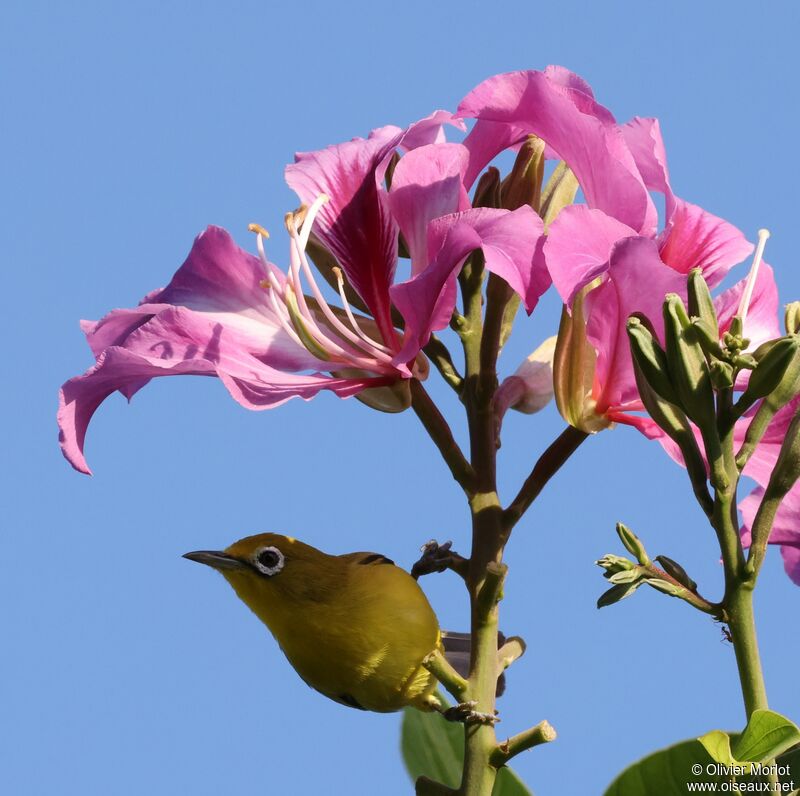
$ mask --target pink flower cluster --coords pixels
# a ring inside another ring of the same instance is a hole
[[[594,374],[586,398],[597,419],[633,425],[649,436],[659,435],[638,397],[624,324],[632,312],[643,312],[659,326],[665,293],[686,294],[686,273],[698,266],[712,288],[754,249],[736,227],[673,194],[658,121],[638,117],[622,125],[596,100],[587,82],[562,67],[497,75],[481,83],[462,100],[455,114],[440,110],[406,128],[382,127],[361,138],[296,156],[285,179],[304,205],[286,218],[290,253],[285,273],[265,257],[263,230],[255,225],[257,256],[239,248],[225,230],[211,226],[198,236],[186,260],[166,287],[148,294],[136,308],[113,310],[100,321],[82,323],[96,362],[87,372],[64,383],[58,417],[64,454],[76,469],[89,473],[82,448],[90,418],[106,397],[118,390],[129,399],[153,377],[184,374],[218,376],[236,402],[250,409],[269,409],[297,396],[308,400],[325,388],[342,397],[357,395],[375,407],[395,412],[408,406],[408,379],[427,375],[427,361],[421,353],[432,333],[448,325],[456,305],[456,277],[469,254],[481,250],[488,270],[505,280],[531,312],[551,282],[568,309],[590,283],[595,285],[585,296],[586,338],[596,352]],[[565,207],[548,227],[529,205],[510,210],[473,206],[468,192],[489,163],[504,150],[516,150],[532,134],[546,142],[545,157],[564,161],[576,176],[585,202]],[[750,301],[745,334],[754,344],[777,336],[777,292],[770,268],[763,266]],[[800,495],[787,498],[771,541],[782,545],[788,572],[800,584]],[[747,470],[763,489],[792,411],[780,412]],[[716,298],[722,326],[730,324],[744,287],[744,280]],[[410,257],[410,277],[396,279],[400,235]],[[331,306],[318,282],[319,272],[339,295],[339,303]],[[476,121],[460,143],[447,141],[445,131],[465,131],[468,118]],[[666,215],[660,225],[652,193],[662,193]],[[744,519],[750,520],[759,490],[743,502]]]

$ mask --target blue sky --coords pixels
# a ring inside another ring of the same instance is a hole
[[[0,11],[0,99],[4,112],[0,191],[4,243],[6,372],[2,518],[0,767],[4,792],[22,794],[409,793],[398,752],[399,716],[357,713],[325,700],[297,679],[270,636],[217,575],[180,558],[189,549],[219,547],[256,530],[286,531],[331,552],[374,548],[408,567],[427,538],[452,538],[457,548],[468,548],[468,519],[461,496],[411,413],[390,417],[330,396],[251,414],[234,403],[215,379],[165,379],[141,392],[129,407],[120,397],[106,402],[91,427],[87,448],[93,479],[74,473],[60,456],[54,427],[59,383],[91,364],[76,322],[134,302],[169,279],[206,223],[222,224],[249,247],[248,222],[257,220],[272,230],[271,259],[286,262],[280,219],[296,203],[281,176],[294,151],[320,148],[388,123],[403,124],[455,103],[478,81],[496,72],[562,63],[589,79],[601,101],[623,119],[635,114],[661,117],[675,190],[754,234],[761,225],[773,230],[766,259],[775,266],[784,302],[800,297],[796,258],[797,4],[777,1],[756,12],[751,3],[507,3],[489,8],[488,3],[100,3],[9,2]],[[559,741],[522,757],[516,768],[537,793],[598,793],[625,764],[660,746],[719,727],[738,728],[742,722],[733,654],[715,625],[678,602],[646,591],[599,613],[593,605],[604,584],[593,560],[618,548],[613,523],[623,519],[656,552],[678,559],[712,597],[722,583],[713,536],[691,499],[685,475],[656,447],[626,428],[589,440],[538,501],[511,539],[503,628],[526,637],[530,653],[510,671],[500,728],[508,734],[546,717],[559,729]],[[759,585],[756,608],[772,707],[798,718],[799,592],[787,579],[773,550]],[[501,453],[501,488],[507,500],[563,423],[552,407],[538,416],[509,419]],[[520,329],[501,360],[506,373],[556,328],[558,308],[552,295]],[[465,597],[455,579],[443,574],[423,583],[445,628],[466,628]],[[457,404],[438,386],[432,388],[464,437]]]

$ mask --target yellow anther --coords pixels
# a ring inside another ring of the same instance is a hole
[[[264,279],[259,282],[259,286],[263,289],[266,290],[270,290],[272,286],[269,279]]]
[[[253,233],[261,235],[265,239],[269,239],[269,233],[264,227],[259,224],[255,223],[250,223],[248,226],[248,230]]]

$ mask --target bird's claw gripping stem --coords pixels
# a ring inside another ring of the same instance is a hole
[[[474,700],[461,703],[442,711],[442,715],[446,720],[470,725],[471,724],[493,725],[500,721],[500,719],[496,712],[491,714],[483,712],[476,711],[477,701]]]
[[[452,542],[448,541],[440,545],[436,540],[429,540],[421,549],[422,554],[418,561],[414,564],[411,570],[411,575],[416,579],[424,575],[443,572],[448,569],[452,570],[463,577],[466,577],[469,561],[451,549]]]

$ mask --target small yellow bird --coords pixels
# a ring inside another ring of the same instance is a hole
[[[434,692],[438,681],[421,663],[434,650],[444,651],[438,619],[415,579],[381,554],[361,552],[332,556],[290,537],[269,532],[241,539],[222,551],[198,551],[185,554],[186,558],[211,566],[223,575],[243,601],[271,631],[294,669],[308,685],[335,701],[359,709],[388,713],[410,706],[427,711],[443,709]]]

